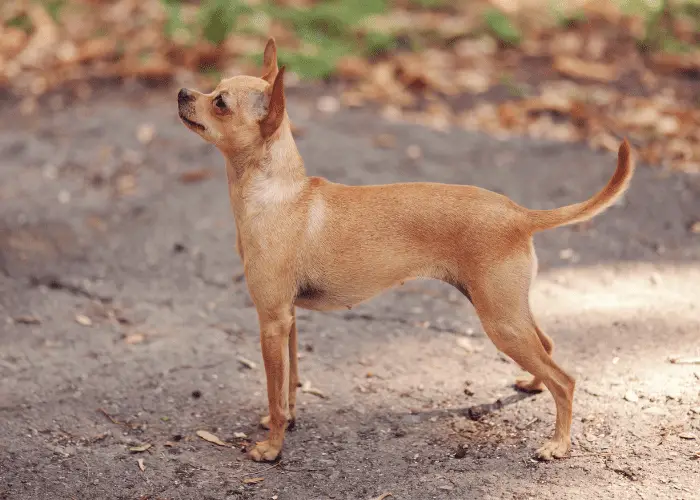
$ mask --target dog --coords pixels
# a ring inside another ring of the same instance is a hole
[[[206,94],[182,88],[178,94],[179,117],[188,128],[219,149],[225,158],[230,200],[236,226],[236,246],[259,321],[261,346],[266,375],[269,413],[260,423],[270,431],[267,440],[254,444],[249,454],[254,461],[275,461],[280,454],[286,430],[296,419],[296,392],[299,385],[295,307],[313,310],[327,310],[351,307],[411,278],[432,278],[451,284],[472,303],[488,336],[498,348],[532,375],[531,379],[515,381],[519,389],[538,392],[547,387],[557,405],[554,436],[535,452],[543,460],[564,457],[569,450],[575,380],[552,360],[553,341],[536,324],[529,303],[529,289],[538,269],[532,238],[535,232],[588,220],[608,208],[626,191],[635,167],[627,140],[619,148],[616,171],[606,186],[589,200],[553,210],[530,210],[497,193],[471,186],[430,183],[409,183],[368,186],[346,186],[308,175],[294,141],[285,105],[284,67],[278,67],[275,41],[271,38],[265,47],[263,77],[237,76],[222,80],[213,92]]]

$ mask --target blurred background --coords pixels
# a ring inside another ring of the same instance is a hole
[[[384,117],[407,119],[438,128],[454,125],[499,134],[523,134],[565,141],[587,141],[595,147],[614,149],[619,136],[629,136],[648,162],[696,172],[700,169],[700,51],[700,0],[618,0],[614,1],[558,0],[281,0],[102,0],[5,0],[0,7],[0,85],[24,97],[22,111],[30,114],[43,94],[58,89],[86,98],[94,85],[128,79],[156,82],[201,80],[211,87],[222,76],[256,71],[267,36],[277,37],[281,61],[292,73],[287,83],[322,81],[339,86],[341,106],[381,106]],[[55,96],[51,105],[60,106],[63,98]]]

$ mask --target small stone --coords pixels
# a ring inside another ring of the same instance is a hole
[[[630,402],[637,402],[639,399],[638,395],[632,390],[628,390],[624,395],[624,399]]]
[[[199,390],[195,390],[191,392],[193,393],[191,394],[194,399],[198,399],[201,398],[202,394],[203,393]]]
[[[449,485],[442,485],[438,486],[438,489],[446,491],[451,491],[455,488],[453,486]]]
[[[462,446],[464,445],[459,445],[455,453],[454,454],[454,458],[458,459],[462,459],[466,457],[467,453],[466,447]]]
[[[698,437],[694,434],[689,432],[685,432],[685,433],[678,434],[681,439],[690,440],[696,440],[697,438]]]

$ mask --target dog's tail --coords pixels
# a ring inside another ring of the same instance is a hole
[[[527,210],[527,217],[530,222],[533,232],[585,221],[609,208],[627,189],[634,171],[634,166],[629,143],[625,139],[619,149],[617,167],[613,176],[604,188],[587,201],[550,210]]]

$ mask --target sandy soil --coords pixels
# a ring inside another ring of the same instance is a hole
[[[97,96],[90,102],[24,119],[10,106],[0,116],[0,499],[371,499],[389,491],[398,499],[458,498],[559,499],[604,498],[700,498],[700,365],[670,364],[669,356],[700,356],[700,236],[687,228],[700,217],[700,178],[641,167],[624,202],[584,227],[558,229],[536,237],[541,269],[532,297],[539,323],[556,341],[555,358],[578,379],[571,458],[549,463],[536,462],[531,455],[553,430],[554,406],[549,393],[527,398],[511,389],[519,369],[491,346],[467,301],[444,284],[413,281],[347,313],[299,313],[302,378],[327,397],[301,393],[297,429],[288,434],[283,460],[274,467],[250,462],[239,448],[264,435],[256,424],[266,405],[255,313],[242,280],[220,156],[176,121],[174,92],[119,91]],[[312,92],[291,95],[291,117],[304,133],[298,142],[310,173],[353,184],[419,180],[475,184],[501,192],[532,208],[552,207],[584,199],[603,185],[614,168],[614,157],[577,146],[516,139],[504,141],[465,132],[440,133],[405,124],[388,124],[366,111],[326,115],[316,111]],[[180,174],[199,168],[212,169],[212,177],[197,183],[181,183]],[[222,448],[196,437],[196,430],[207,430],[235,446]],[[373,140],[381,132],[396,136],[396,149],[377,149]],[[147,145],[139,141],[138,128],[151,123],[156,134]],[[412,161],[405,153],[409,145],[420,146],[422,158]],[[146,452],[129,452],[129,446],[152,444]],[[243,480],[265,478],[254,485]]]

